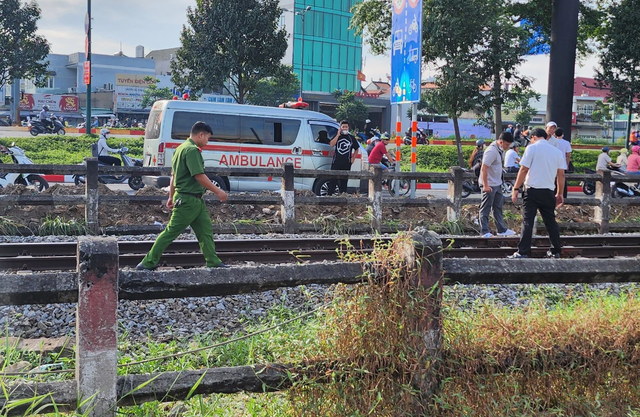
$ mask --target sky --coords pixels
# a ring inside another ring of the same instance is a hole
[[[135,47],[141,44],[145,49],[145,54],[152,50],[179,47],[182,27],[186,22],[186,9],[195,6],[197,0],[103,0],[92,2],[92,52],[100,54],[115,54],[121,50],[127,56],[135,56]],[[87,8],[87,0],[37,0],[42,12],[38,32],[50,42],[52,53],[67,54],[84,51],[84,18]],[[529,56],[520,69],[522,74],[534,78],[533,88],[541,94],[547,94],[549,55]],[[363,49],[363,72],[367,77],[367,82],[380,79],[386,80],[386,75],[390,73],[390,58],[386,56],[373,56],[364,44]],[[594,77],[594,69],[597,65],[597,58],[591,57],[576,65],[576,76]],[[422,78],[426,79],[434,74],[429,68],[424,68]]]

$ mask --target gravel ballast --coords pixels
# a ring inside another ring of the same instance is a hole
[[[141,340],[149,337],[162,340],[187,337],[191,335],[215,332],[226,335],[243,330],[246,326],[266,317],[270,310],[281,308],[292,310],[301,313],[309,311],[325,302],[331,295],[331,286],[312,285],[304,287],[284,288],[264,292],[218,297],[207,297],[137,301],[121,300],[118,308],[119,330],[133,340]],[[520,307],[540,298],[551,304],[567,297],[581,297],[595,290],[605,290],[614,295],[638,291],[636,284],[561,285],[557,284],[537,285],[468,285],[446,286],[445,298],[464,308],[484,300],[506,307]],[[52,304],[46,305],[0,306],[0,325],[7,336],[30,338],[70,336],[75,335],[75,304]],[[2,236],[0,243],[59,242],[77,241],[75,237],[59,236],[42,236],[16,237]],[[318,235],[279,235],[216,235],[215,240],[242,239],[293,239],[318,237]],[[120,236],[118,241],[134,241],[155,240],[156,235]],[[196,238],[191,234],[182,234],[179,240],[191,240]]]

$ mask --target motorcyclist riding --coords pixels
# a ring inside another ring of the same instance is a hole
[[[43,105],[41,112],[39,114],[39,119],[47,129],[51,130],[53,126],[53,124],[49,118],[50,117],[48,113],[49,112],[49,108],[47,105]]]
[[[613,168],[620,168],[620,164],[613,163],[609,155],[610,148],[607,146],[602,147],[602,153],[598,157],[596,168],[596,171],[602,171]]]
[[[97,143],[97,147],[98,161],[106,165],[119,166],[123,165],[119,158],[107,155],[109,152],[116,153],[120,152],[121,149],[114,149],[109,147],[107,143],[107,136],[110,132],[108,129],[104,128],[100,130],[100,136]]]

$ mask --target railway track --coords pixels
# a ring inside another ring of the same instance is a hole
[[[277,263],[334,261],[339,259],[339,252],[345,251],[350,247],[362,252],[371,252],[377,242],[390,240],[386,239],[357,238],[341,240],[326,238],[303,238],[283,240],[251,239],[247,240],[223,240],[216,242],[216,250],[224,261],[230,263]],[[77,246],[75,242],[62,243],[22,243],[0,244],[0,270],[75,270],[77,262],[76,254]],[[640,252],[640,236],[567,236],[562,238],[563,250],[563,257],[572,257],[607,258],[619,256],[637,256]],[[514,252],[519,238],[512,237],[443,237],[444,256],[448,258],[502,258]],[[175,241],[165,252],[161,261],[161,266],[180,267],[204,266],[204,260],[201,254],[197,241]],[[119,242],[120,262],[121,267],[132,267],[138,264],[152,246],[152,241]],[[538,237],[533,239],[532,257],[544,257],[549,246],[547,238]]]

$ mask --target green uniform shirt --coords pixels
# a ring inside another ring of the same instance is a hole
[[[204,161],[198,146],[189,138],[177,148],[172,160],[172,169],[174,176],[174,185],[176,193],[204,194],[206,190],[193,176],[204,173]]]

